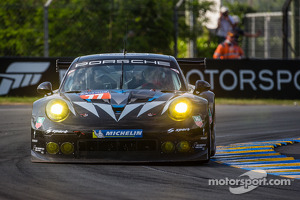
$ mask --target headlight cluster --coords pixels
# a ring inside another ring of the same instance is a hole
[[[169,109],[169,114],[170,118],[171,118],[176,121],[182,121],[186,119],[191,113],[192,108],[191,103],[188,99],[184,98],[179,98],[177,99],[176,99],[170,104]]]
[[[46,113],[49,119],[50,119],[55,122],[60,122],[64,120],[68,117],[69,113],[69,109],[67,103],[64,101],[60,99],[54,99],[50,101],[49,101],[47,105],[46,106]]]

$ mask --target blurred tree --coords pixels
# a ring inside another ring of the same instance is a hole
[[[207,29],[204,29],[202,36],[197,38],[197,49],[198,57],[201,57],[212,58],[213,55],[216,48],[217,48],[218,44],[217,38],[213,38],[213,37],[209,32]]]
[[[95,53],[121,52],[123,48],[125,38],[128,51],[133,52],[153,52],[157,53],[172,54],[169,45],[172,39],[172,1],[164,0],[159,1],[151,0],[129,0],[125,1],[119,0],[89,0],[85,1],[77,0],[70,0],[68,1],[55,1],[49,10],[51,22],[49,23],[50,35],[50,55],[54,56],[68,56]]]
[[[42,5],[40,0],[1,0],[0,5],[0,55],[21,56],[41,56],[43,53],[43,23],[42,25],[43,13]]]
[[[225,5],[229,5],[237,3],[249,5],[247,6],[251,7],[258,12],[270,12],[281,11],[283,5],[286,0],[222,0],[222,3]]]
[[[109,23],[109,12],[110,1],[104,0],[88,0],[84,1],[80,0],[63,0],[58,1],[54,1],[49,8],[49,36],[50,56],[73,56],[103,52],[110,48],[108,41],[109,35],[108,29]]]
[[[250,13],[255,13],[256,11],[256,9],[246,3],[236,2],[232,3],[225,3],[225,7],[226,5],[229,9],[230,13],[231,16],[235,15],[239,16],[240,19],[243,20],[245,15],[245,14]]]
[[[203,25],[204,22],[207,22],[206,12],[212,10],[215,2],[211,1],[204,0],[198,1],[199,0],[194,0],[192,1],[191,2],[192,6],[195,17],[197,20],[197,24],[196,22],[193,30],[192,30],[190,38],[194,38],[196,45],[196,52],[195,57],[204,57],[208,58],[212,57],[214,51],[216,47],[214,42],[210,41],[209,34],[207,30]]]
[[[124,47],[123,39],[126,39],[128,52],[144,52],[168,54],[172,54],[173,48],[171,44],[174,42],[173,33],[173,9],[178,0],[102,0],[53,0],[48,10],[49,16],[49,50],[50,56],[75,56],[96,53],[121,52]],[[5,0],[1,0],[0,5],[0,56],[43,56],[44,43],[43,39],[44,35],[43,28],[43,6],[46,0]],[[185,21],[185,5],[181,6],[179,12],[179,39],[180,43],[179,50],[185,51],[186,45],[184,45],[190,37],[197,38],[203,33],[201,22],[206,19],[202,17],[209,8],[209,5],[206,0],[200,1],[194,0],[192,1],[185,1],[193,3],[193,11],[196,17],[200,19],[192,31],[189,28]],[[183,55],[182,51],[179,55]]]
[[[126,1],[120,1],[120,13],[118,13],[118,24],[123,26],[123,30],[122,33],[126,32],[127,36],[127,49],[132,52],[132,51],[139,52],[153,52],[157,53],[172,54],[171,49],[169,45],[173,38],[173,11],[172,7],[173,5],[173,1],[165,0],[156,1],[154,0],[128,0]],[[122,26],[118,26],[118,28],[122,27]]]

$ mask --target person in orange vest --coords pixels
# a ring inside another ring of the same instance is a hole
[[[241,59],[243,56],[244,58],[244,52],[240,46],[238,44],[238,35],[232,32],[228,32],[226,40],[223,43],[219,44],[214,53],[213,58],[216,59]]]

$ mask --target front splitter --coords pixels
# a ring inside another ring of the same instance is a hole
[[[192,154],[183,153],[170,155],[166,154],[162,155],[158,153],[136,152],[123,152],[113,153],[109,152],[109,153],[105,152],[96,158],[90,157],[78,157],[80,158],[69,157],[63,158],[62,156],[56,157],[54,155],[49,156],[45,154],[41,154],[31,150],[31,161],[34,162],[58,163],[152,163],[171,162],[202,161],[207,161],[208,159],[207,150],[201,151],[191,155]]]

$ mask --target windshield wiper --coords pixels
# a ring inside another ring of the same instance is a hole
[[[178,90],[162,90],[159,92],[166,93],[181,93],[184,91]]]
[[[122,60],[121,67],[121,72],[120,85],[120,89],[124,89],[122,88],[123,86],[123,69],[124,65],[123,67],[124,63]]]
[[[162,90],[159,92],[168,93],[173,93],[178,91],[176,90]]]
[[[75,90],[73,91],[68,91],[64,93],[79,93],[83,92],[79,90]]]

